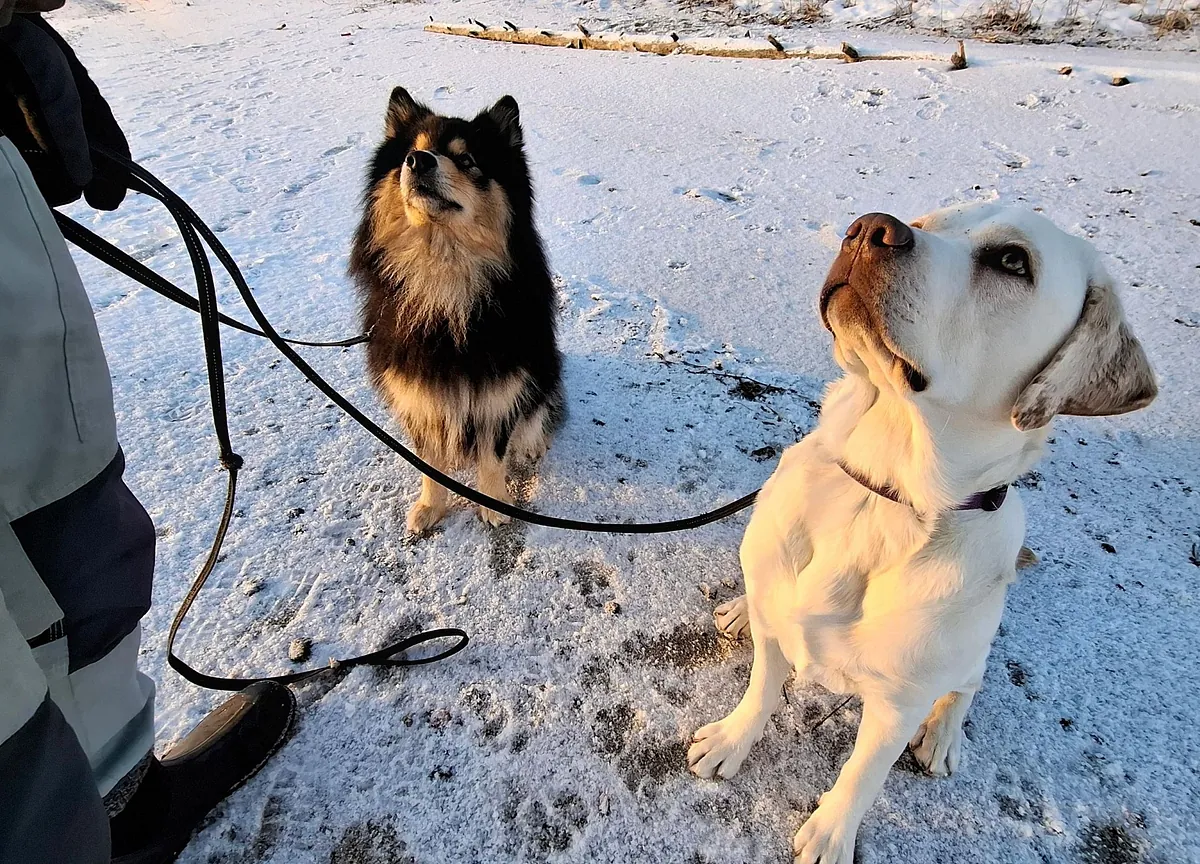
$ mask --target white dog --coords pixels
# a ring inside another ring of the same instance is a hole
[[[1025,530],[1022,502],[1009,485],[1038,461],[1054,414],[1107,415],[1135,410],[1151,403],[1158,390],[1145,353],[1127,327],[1114,287],[1091,246],[1032,213],[987,204],[936,211],[908,226],[886,214],[865,215],[850,227],[820,296],[821,319],[834,334],[834,357],[847,374],[830,386],[816,430],[787,451],[762,491],[740,549],[747,594],[717,609],[718,627],[733,636],[750,626],[755,658],[748,690],[732,714],[696,731],[687,759],[699,777],[731,777],[762,735],[790,669],[835,691],[862,696],[862,717],[854,751],[794,840],[797,863],[851,864],[858,826],[906,743],[927,771],[942,776],[957,769],[962,746],[962,723],[981,680]]]

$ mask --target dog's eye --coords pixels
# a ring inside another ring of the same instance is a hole
[[[1005,246],[998,249],[992,250],[981,256],[983,263],[992,268],[1012,275],[1029,278],[1031,271],[1028,254],[1024,249],[1018,246]]]
[[[1000,266],[1007,271],[1019,275],[1024,276],[1028,274],[1028,262],[1026,254],[1023,250],[1016,247],[1012,247],[1001,251],[999,258]]]
[[[477,165],[473,157],[468,152],[455,157],[455,160],[460,169],[465,170],[469,170]]]

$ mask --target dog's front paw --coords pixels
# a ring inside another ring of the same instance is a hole
[[[795,857],[794,864],[852,864],[857,830],[857,824],[848,820],[843,810],[832,803],[822,804],[814,811],[795,836],[793,845]]]
[[[748,611],[748,602],[745,594],[720,605],[714,611],[714,618],[717,629],[724,635],[732,639],[738,639],[750,633],[750,623]]]
[[[511,517],[485,507],[480,507],[479,514],[482,521],[493,527],[499,527],[511,522]]]
[[[407,515],[407,529],[410,534],[417,535],[423,534],[435,526],[443,519],[447,512],[446,505],[431,504],[422,500],[418,500],[409,511]]]
[[[733,714],[722,720],[705,726],[695,732],[687,754],[689,769],[697,776],[704,779],[711,779],[715,777],[730,778],[735,775],[758,737]]]
[[[910,742],[909,746],[918,763],[930,774],[936,776],[946,776],[956,771],[961,757],[963,734],[961,721],[954,717],[950,717],[936,709],[922,724]]]

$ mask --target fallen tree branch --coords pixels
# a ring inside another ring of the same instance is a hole
[[[814,411],[820,411],[820,403],[806,397],[793,388],[769,384],[747,376],[690,361],[681,357],[669,357],[657,351],[648,354],[665,366],[681,366],[691,374],[708,375],[724,383],[736,382],[731,392],[752,405],[765,411],[792,428],[795,441],[799,441],[806,431],[794,421],[779,411],[762,397],[778,393],[790,394],[803,400]]]
[[[759,395],[775,393],[788,393],[794,395],[800,395],[795,389],[769,384],[742,374],[731,372],[718,367],[698,363],[682,357],[669,357],[658,351],[653,351],[649,355],[665,365],[678,365],[684,367],[694,374],[706,374],[723,381],[730,380],[745,384],[753,385],[755,391],[754,396],[748,396],[744,398],[755,398]]]
[[[602,33],[593,34],[583,29],[573,32],[551,31],[528,28],[486,27],[477,21],[467,25],[460,25],[432,22],[425,26],[426,32],[527,45],[668,55],[689,55],[744,59],[820,59],[859,62],[885,60],[916,60],[948,62],[946,56],[920,52],[869,53],[844,43],[840,47],[788,46],[771,37],[763,40],[707,38],[683,39],[671,36],[637,35]]]

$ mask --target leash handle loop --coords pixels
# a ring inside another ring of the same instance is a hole
[[[415,634],[378,651],[350,661],[336,661],[340,666],[368,663],[375,665],[398,666],[417,666],[430,664],[450,657],[460,652],[467,646],[468,638],[465,632],[457,628],[437,628]],[[414,658],[402,657],[397,656],[426,643],[452,638],[457,641],[435,653]]]

